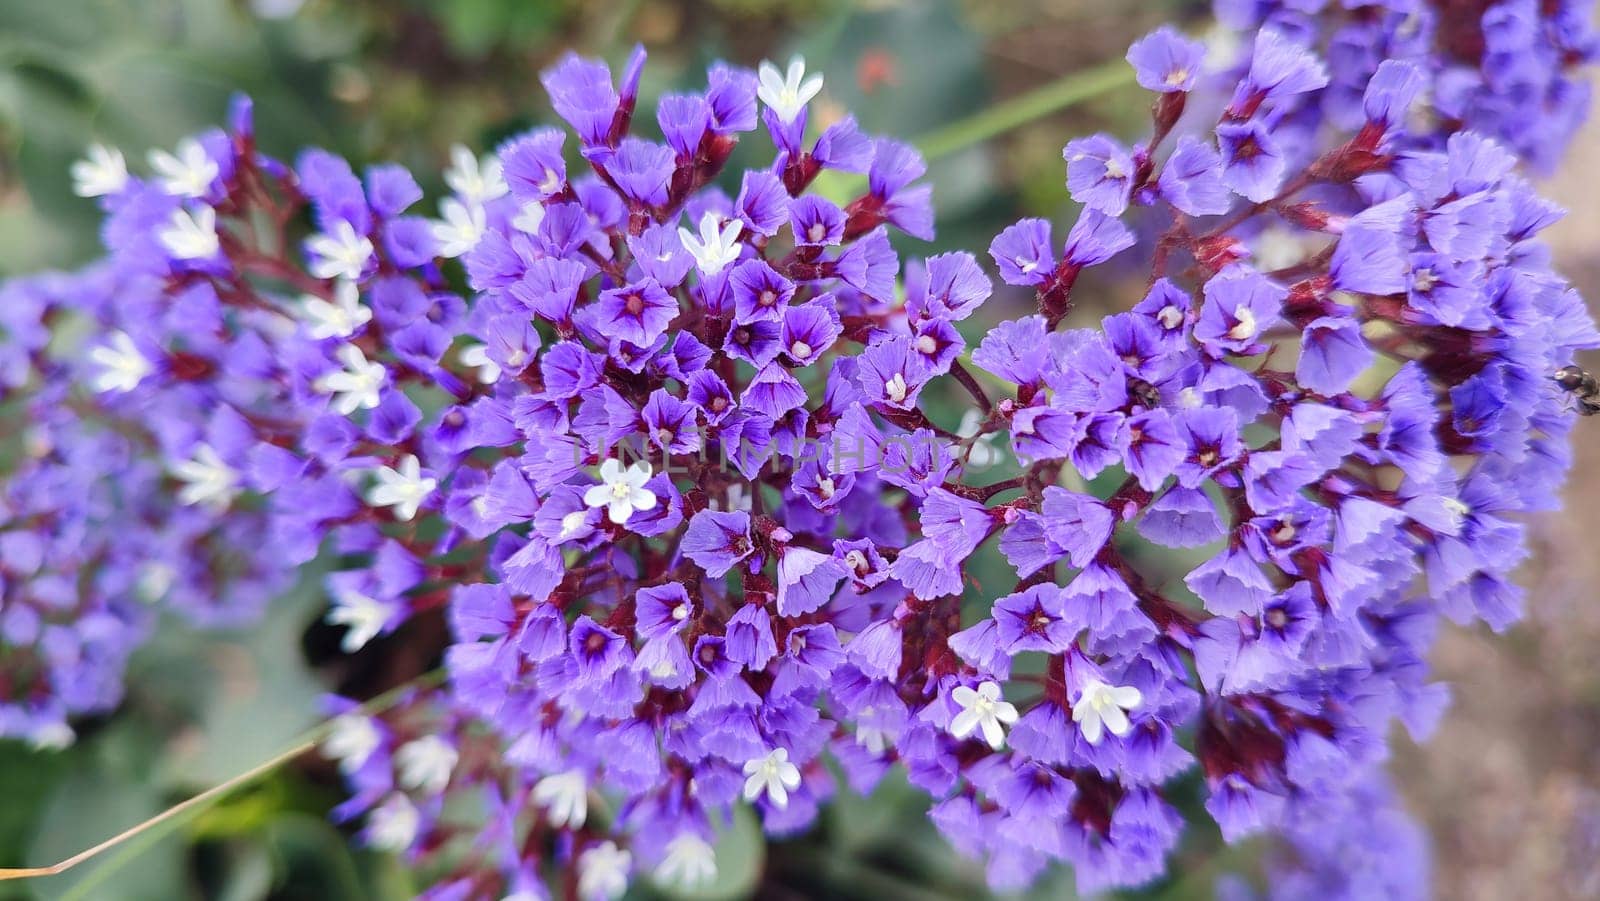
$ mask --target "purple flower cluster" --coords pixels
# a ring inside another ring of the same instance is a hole
[[[852,119],[810,123],[819,76],[714,64],[702,91],[660,98],[655,141],[636,128],[642,51],[621,72],[569,55],[543,76],[554,109],[569,126],[519,134],[485,157],[457,148],[434,219],[409,173],[307,150],[291,166],[257,152],[245,104],[230,126],[152,156],[152,178],[129,177],[122,156],[100,147],[73,174],[107,209],[107,261],[78,276],[19,282],[7,289],[0,377],[32,398],[38,440],[6,483],[1,732],[34,736],[115,700],[118,671],[146,616],[131,599],[141,590],[211,622],[247,613],[322,550],[343,562],[326,586],[348,652],[442,612],[449,682],[376,719],[337,699],[327,752],[340,762],[366,840],[443,872],[428,898],[546,897],[552,871],[584,899],[619,897],[637,873],[688,886],[716,874],[715,835],[736,805],[753,804],[770,836],[799,833],[837,791],[867,791],[894,765],[932,797],[931,821],[1000,888],[1022,888],[1054,861],[1071,864],[1085,893],[1156,879],[1184,830],[1172,780],[1195,774],[1223,838],[1284,834],[1290,862],[1274,881],[1284,897],[1408,896],[1424,890],[1418,836],[1390,798],[1380,771],[1394,720],[1425,736],[1446,702],[1425,658],[1442,618],[1505,627],[1521,610],[1510,572],[1527,553],[1519,514],[1554,506],[1575,412],[1552,376],[1600,334],[1535,237],[1561,215],[1515,173],[1531,133],[1558,147],[1571,110],[1557,105],[1512,137],[1496,124],[1487,80],[1455,99],[1442,89],[1465,57],[1423,38],[1362,68],[1324,62],[1358,25],[1415,34],[1390,16],[1261,11],[1265,22],[1232,75],[1207,73],[1202,45],[1162,28],[1128,51],[1140,85],[1156,93],[1151,137],[1132,147],[1100,134],[1065,145],[1065,188],[1083,209],[1064,235],[1043,219],[1017,221],[988,247],[994,273],[1037,312],[984,330],[971,325],[996,286],[973,253],[902,262],[890,232],[930,239],[934,218],[922,160],[908,144],[862,134]],[[1537,34],[1529,78],[1550,94],[1591,42],[1564,9],[1505,4],[1484,15],[1483,34]],[[1149,272],[1140,301],[1088,328],[1071,319],[1082,273],[1111,262]],[[468,855],[443,812],[451,796],[483,809]],[[762,130],[772,162],[729,173],[736,146]],[[859,196],[834,199],[815,188],[825,170],[866,176]],[[977,586],[973,567],[987,553],[1011,569],[1005,585]],[[51,347],[65,320],[90,325],[84,348]],[[933,397],[969,408],[962,424],[935,421]],[[1017,465],[985,477],[1001,445]],[[1363,856],[1363,882],[1335,864]]]
[[[151,336],[185,334],[193,307],[174,307],[161,282],[132,276],[107,263],[80,273],[23,278],[0,287],[0,396],[19,425],[8,434],[0,509],[0,735],[51,747],[72,741],[69,719],[107,712],[121,699],[123,669],[132,650],[146,638],[157,612],[174,612],[196,626],[217,627],[248,623],[294,580],[293,569],[253,542],[266,523],[262,510],[229,504],[233,483],[218,482],[213,448],[225,448],[244,426],[222,412],[196,422],[195,411],[215,404],[194,382],[177,381],[132,407],[114,386],[153,365],[141,347]],[[178,368],[200,365],[200,357],[174,353],[166,362]],[[106,392],[72,390],[80,375]],[[84,333],[98,333],[98,345],[74,346]]]
[[[1321,48],[1330,78],[1324,90],[1297,113],[1300,131],[1327,122],[1351,132],[1365,127],[1374,116],[1366,96],[1368,84],[1387,61],[1411,62],[1426,84],[1427,112],[1408,132],[1414,140],[1436,146],[1458,131],[1471,131],[1499,141],[1537,170],[1550,170],[1588,115],[1592,89],[1580,70],[1600,52],[1593,23],[1593,0],[1384,0],[1340,3],[1294,0],[1214,0],[1215,13],[1222,24],[1248,34],[1267,28],[1295,38],[1296,43]]]

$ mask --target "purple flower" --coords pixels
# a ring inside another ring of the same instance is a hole
[[[603,62],[583,58],[569,52],[553,67],[541,73],[541,80],[557,113],[572,126],[586,147],[598,146],[607,144],[620,99],[613,86],[609,70]]]
[[[1228,548],[1190,572],[1185,578],[1185,582],[1205,604],[1207,610],[1220,616],[1243,614],[1256,615],[1260,613],[1270,597],[1272,586],[1256,562],[1240,549]]]
[[[918,395],[926,379],[924,369],[910,339],[905,337],[896,337],[870,346],[862,355],[858,378],[863,392],[872,403],[898,410],[912,410],[916,406]]]
[[[958,252],[933,256],[926,261],[926,281],[921,292],[913,294],[908,290],[907,307],[913,314],[921,317],[958,321],[970,316],[992,293],[992,285],[970,253]]]
[[[1023,219],[1002,231],[990,245],[989,252],[1006,284],[1027,286],[1042,284],[1050,278],[1055,266],[1051,243],[1051,230],[1048,221],[1041,219]]]
[[[1092,208],[1084,210],[1069,233],[1063,253],[1066,260],[1077,267],[1087,267],[1101,264],[1134,244],[1135,238],[1121,221]]]
[[[1113,526],[1113,516],[1105,506],[1087,496],[1053,486],[1045,489],[1040,511],[1044,517],[1045,532],[1055,544],[1070,556],[1074,567],[1086,567],[1109,539]]]
[[[1232,353],[1246,355],[1256,352],[1260,336],[1278,322],[1287,291],[1253,269],[1242,265],[1235,265],[1207,281],[1204,287],[1205,300],[1194,328],[1194,336],[1209,353],[1219,357]]]
[[[672,148],[629,136],[614,149],[592,154],[593,161],[605,169],[625,196],[641,205],[658,206],[665,204],[668,198],[668,184],[675,167]]]
[[[1292,96],[1323,88],[1328,82],[1328,74],[1320,61],[1306,48],[1275,29],[1265,29],[1257,33],[1247,76],[1238,86],[1229,109],[1235,115],[1246,118],[1254,108],[1264,103],[1278,103]]]
[[[595,310],[594,325],[602,334],[641,346],[649,346],[665,333],[668,326],[679,311],[678,302],[653,279],[647,278],[640,282],[602,292]]]
[[[1342,392],[1364,371],[1371,365],[1376,355],[1363,338],[1359,323],[1352,317],[1319,317],[1304,329],[1301,353],[1296,368],[1296,378],[1302,386],[1325,395],[1333,395]]]
[[[884,219],[910,236],[931,241],[934,235],[931,185],[910,185],[926,173],[926,165],[921,155],[910,145],[888,139],[879,139],[876,144],[873,160],[868,174],[870,195],[879,205]]]
[[[516,138],[501,146],[498,152],[502,167],[502,173],[514,196],[522,202],[541,202],[556,196],[567,184],[566,168],[562,148],[567,134],[559,129],[550,128],[537,130]]]
[[[1178,209],[1193,216],[1218,215],[1227,212],[1231,205],[1231,197],[1222,175],[1221,156],[1208,144],[1188,134],[1178,138],[1176,147],[1164,166],[1157,180],[1157,187],[1161,196]]]
[[[1353,227],[1343,232],[1335,248],[1329,270],[1333,285],[1341,290],[1378,295],[1398,294],[1407,290],[1409,266],[1400,246],[1400,241],[1395,235],[1361,227]]]
[[[828,602],[840,581],[851,572],[837,558],[800,547],[788,547],[782,553],[778,562],[778,586],[776,599],[778,612],[784,616],[797,616],[812,612]]]
[[[1134,176],[1134,163],[1127,151],[1107,135],[1100,134],[1070,141],[1062,151],[1068,167],[1067,184],[1073,200],[1111,216],[1120,215],[1127,207]]]
[[[818,247],[839,244],[844,237],[845,219],[843,211],[829,201],[813,195],[806,195],[790,204],[789,211],[791,227],[796,245],[806,247]]]
[[[1055,585],[1042,585],[998,599],[993,606],[999,644],[1011,654],[1025,651],[1061,652],[1069,646],[1078,632],[1078,627],[1067,620],[1063,607],[1062,590]]]
[[[830,298],[825,296],[806,304],[786,308],[783,315],[780,345],[785,355],[797,366],[805,366],[817,361],[834,343],[841,331],[840,321]]]
[[[681,552],[714,579],[723,576],[739,562],[749,556],[754,550],[749,531],[749,515],[742,512],[700,511],[691,518],[681,544]]]
[[[762,171],[750,171],[745,174],[740,191],[734,206],[735,214],[750,232],[769,237],[774,236],[789,219],[790,197],[781,180],[770,173]]]
[[[1127,61],[1134,67],[1138,83],[1145,89],[1164,93],[1192,91],[1202,68],[1205,55],[1204,45],[1197,41],[1189,40],[1169,26],[1162,26],[1134,43],[1126,54]]]
[[[773,319],[757,319],[744,323],[736,323],[728,332],[722,348],[731,356],[743,360],[755,366],[764,367],[782,351],[781,334],[781,323]]]
[[[778,273],[763,260],[753,259],[739,263],[729,273],[728,282],[735,299],[735,318],[738,323],[747,324],[758,319],[783,320],[783,311],[795,293],[795,284]]]
[[[1223,160],[1223,179],[1230,188],[1251,201],[1259,203],[1272,199],[1283,183],[1287,169],[1287,160],[1268,128],[1259,119],[1242,122],[1231,122],[1218,125],[1216,133]]]
[[[727,626],[725,651],[729,659],[752,670],[764,669],[769,661],[777,655],[777,648],[772,633],[769,616],[764,607],[753,604],[744,604],[729,620]]]

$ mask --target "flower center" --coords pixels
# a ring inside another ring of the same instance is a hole
[[[1240,307],[1234,314],[1236,324],[1226,333],[1229,338],[1240,341],[1247,340],[1254,336],[1257,324],[1256,318],[1250,308]]]

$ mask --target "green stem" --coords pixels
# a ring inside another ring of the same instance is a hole
[[[336,718],[323,722],[301,734],[285,751],[259,765],[212,788],[77,856],[46,870],[52,875],[87,861],[116,846],[116,853],[107,856],[101,865],[75,883],[60,897],[60,901],[78,901],[92,897],[95,890],[120,869],[175,830],[191,822],[203,813],[238,790],[259,780],[319,745],[332,730]],[[445,680],[446,672],[441,668],[423,674],[371,699],[352,712],[370,716],[387,711],[411,690],[437,686]]]
[[[1072,72],[1051,83],[988,108],[977,114],[925,134],[913,142],[930,161],[946,156],[1073,105],[1133,84],[1133,69],[1123,60],[1117,59],[1093,67]]]

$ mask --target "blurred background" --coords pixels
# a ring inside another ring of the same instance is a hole
[[[854,112],[865,131],[916,139],[932,155],[940,239],[912,252],[985,248],[994,233],[1020,216],[1069,217],[1060,147],[1069,136],[1103,130],[1131,139],[1146,129],[1146,100],[1123,79],[1099,76],[1134,38],[1163,21],[1204,32],[1209,4],[1196,0],[1005,0],[244,0],[0,0],[0,277],[84,263],[96,254],[98,210],[72,194],[66,168],[92,139],[120,146],[137,169],[146,151],[221,120],[230,93],[254,96],[261,146],[284,157],[313,144],[364,162],[401,161],[433,189],[452,142],[487,149],[508,134],[553,120],[536,73],[568,48],[618,61],[635,41],[650,49],[640,107],[664,91],[700,87],[705,64],[719,58],[746,65],[799,53],[826,76],[821,118]],[[1455,703],[1436,739],[1421,748],[1398,736],[1397,780],[1431,835],[1440,898],[1600,898],[1600,556],[1586,545],[1600,530],[1600,423],[1582,423],[1567,512],[1537,522],[1528,619],[1505,637],[1465,629],[1446,632],[1435,655],[1440,677],[1454,683]],[[310,578],[306,587],[275,606],[263,626],[240,634],[198,635],[174,624],[135,658],[126,701],[116,714],[81,726],[81,742],[65,752],[0,745],[0,866],[36,865],[61,859],[281,750],[313,722],[317,696],[331,688],[364,697],[392,683],[393,661],[336,655],[336,635],[318,623],[323,603]],[[410,897],[413,877],[398,862],[351,850],[326,813],[340,799],[333,771],[307,758],[174,829],[146,835],[68,874],[29,883],[0,883],[0,899],[382,899]],[[982,896],[981,874],[953,860],[921,816],[921,798],[893,781],[868,800],[842,799],[810,837],[772,848],[706,897],[972,898]],[[1592,125],[1546,191],[1574,210],[1550,235],[1566,271],[1589,298],[1600,298],[1600,205],[1592,203],[1600,130]],[[1137,897],[1208,898],[1220,867],[1248,866],[1258,849],[1246,846],[1218,855],[1216,837],[1194,829],[1174,863],[1174,876]],[[1071,878],[1053,879],[1033,895],[1071,898]],[[1054,103],[1016,99],[1046,84],[1061,88]],[[1107,289],[1098,302],[1113,308],[1124,298]]]

